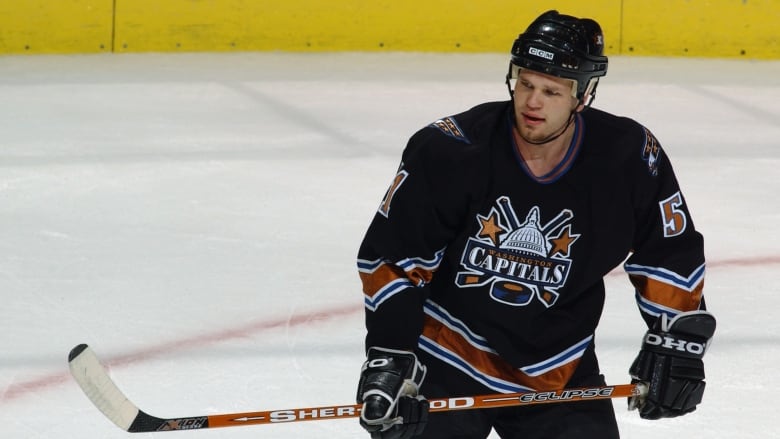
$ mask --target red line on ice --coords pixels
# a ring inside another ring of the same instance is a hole
[[[254,322],[238,327],[221,331],[191,336],[186,338],[157,345],[104,360],[106,365],[112,367],[123,366],[156,357],[162,354],[194,348],[238,338],[247,337],[268,330],[284,327],[293,327],[308,323],[329,320],[345,316],[353,315],[363,311],[362,307],[358,305],[350,305],[291,316],[287,318]],[[37,379],[12,384],[5,388],[0,395],[0,405],[16,400],[26,395],[54,388],[72,380],[69,374],[66,370],[60,373],[51,374]],[[707,262],[707,269],[720,268],[728,268],[751,267],[780,264],[780,256],[764,256],[762,257],[729,259]],[[610,276],[624,274],[617,270],[612,272]],[[63,357],[67,356],[63,351]]]
[[[233,339],[248,337],[267,330],[296,326],[326,321],[345,316],[356,315],[364,309],[358,305],[350,305],[316,311],[277,319],[257,321],[231,329],[192,336],[185,338],[151,346],[145,349],[129,352],[123,355],[102,359],[105,365],[111,367],[123,366],[133,363],[150,359],[167,353],[192,349]],[[49,375],[37,379],[11,384],[0,393],[0,405],[30,394],[42,391],[72,381],[71,377],[65,365],[66,352],[63,352],[63,372]]]

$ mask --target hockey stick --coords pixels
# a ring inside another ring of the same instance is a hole
[[[150,415],[141,410],[127,398],[110,378],[107,371],[92,350],[84,343],[71,349],[68,360],[71,373],[85,394],[103,414],[123,430],[134,433],[212,428],[350,418],[359,417],[361,404],[334,406],[327,406],[226,414],[207,415],[177,418],[161,418]],[[646,394],[646,387],[642,384],[624,384],[620,385],[538,392],[497,394],[429,400],[431,412],[472,409],[481,409],[547,403],[566,402],[628,397]]]

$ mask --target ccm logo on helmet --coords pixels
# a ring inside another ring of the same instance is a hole
[[[645,343],[655,346],[659,346],[667,349],[671,349],[696,355],[701,355],[704,353],[706,345],[703,343],[692,342],[667,336],[662,336],[650,333],[645,336]]]
[[[532,47],[530,47],[529,50],[529,54],[550,60],[553,60],[554,56],[554,54],[550,52],[540,49]]]

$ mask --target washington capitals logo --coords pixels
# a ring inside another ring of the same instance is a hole
[[[558,289],[564,286],[571,267],[570,248],[580,235],[572,233],[570,222],[574,214],[566,208],[549,221],[543,224],[539,206],[534,206],[527,214],[522,224],[507,197],[503,196],[496,199],[497,206],[492,208],[487,216],[477,215],[480,229],[475,236],[469,239],[461,259],[461,265],[465,270],[458,273],[456,284],[461,287],[472,287],[490,285],[492,299],[511,306],[526,306],[536,297],[547,307],[553,306],[559,297]]]

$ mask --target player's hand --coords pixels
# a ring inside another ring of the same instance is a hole
[[[640,352],[629,370],[633,382],[644,382],[647,386],[647,394],[640,397],[631,397],[628,402],[630,410],[638,409],[641,418],[652,419],[675,417],[692,412],[702,400],[705,384],[705,377],[702,359],[716,327],[715,317],[705,311],[692,311],[680,314],[670,319],[663,313],[653,326],[645,335]]]
[[[412,352],[395,350],[376,347],[371,347],[368,351],[367,359],[362,368],[357,393],[357,403],[363,403],[360,418],[360,425],[370,433],[372,439],[408,439],[423,432],[427,420],[429,403],[418,391],[427,370]]]

